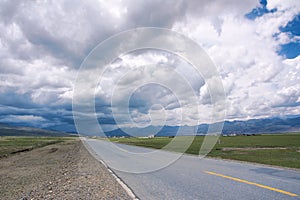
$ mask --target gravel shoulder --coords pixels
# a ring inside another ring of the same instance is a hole
[[[81,141],[76,140],[50,145],[27,152],[24,152],[0,159],[0,199],[67,199],[131,199],[125,191],[102,164],[97,161],[85,148]]]

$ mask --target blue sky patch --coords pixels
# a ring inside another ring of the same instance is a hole
[[[297,57],[299,54],[300,56],[300,40],[298,39],[294,39],[294,41],[280,46],[279,54],[284,56],[287,58],[291,59]],[[281,27],[280,30],[282,32],[288,32],[290,36],[291,40],[292,39],[296,36],[300,36],[300,15],[297,15],[292,21],[288,22],[286,26],[285,27]]]
[[[287,44],[281,45],[280,51],[278,52],[279,54],[284,56],[289,59],[291,59],[297,57],[299,54],[300,56],[300,43],[298,42],[292,42]]]
[[[248,19],[253,20],[257,18],[258,17],[260,17],[267,13],[273,13],[277,11],[277,9],[268,10],[266,6],[267,5],[267,1],[265,0],[261,0],[260,2],[261,6],[259,7],[254,8],[253,10],[245,15]]]

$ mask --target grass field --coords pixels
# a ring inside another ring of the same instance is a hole
[[[3,136],[1,137],[0,138],[0,158],[3,157],[9,156],[9,155],[25,151],[33,150],[32,149],[46,146],[52,144],[74,139],[75,138],[67,137],[23,137],[7,136]]]
[[[220,137],[220,144],[216,144],[208,156],[226,159],[230,159],[260,163],[295,168],[300,168],[300,133],[292,133],[290,134],[267,134],[252,136]],[[156,138],[111,138],[111,141],[133,145],[146,147],[160,149],[169,143],[174,138],[162,137],[158,137]],[[186,151],[186,153],[199,155],[199,151],[204,139],[204,136],[196,136],[191,145]],[[181,152],[181,148],[179,144],[177,148],[167,149],[174,151]],[[184,140],[188,138],[182,137]]]

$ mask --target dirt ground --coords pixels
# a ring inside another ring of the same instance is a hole
[[[39,199],[115,199],[131,199],[124,190],[101,163],[94,159],[84,147],[81,142],[77,140],[51,145],[33,150],[28,152],[24,152],[4,158],[0,158],[0,200],[8,200],[12,199],[16,200]]]

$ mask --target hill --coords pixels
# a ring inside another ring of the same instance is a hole
[[[267,133],[300,132],[300,116],[291,116],[289,117],[280,118],[278,117],[274,118],[256,119],[252,119],[245,121],[238,120],[232,121],[225,121],[222,132],[223,135],[236,134],[248,134]],[[164,136],[187,135],[193,135],[196,131],[198,135],[202,135],[206,134],[208,130],[209,124],[201,124],[197,126],[166,126],[160,127],[150,126],[143,128],[127,128],[123,131],[122,129],[116,129],[105,133],[108,137],[118,136],[116,137],[124,136],[128,136],[127,132],[130,133],[130,136],[135,136],[143,137],[151,135],[156,132],[156,136]]]
[[[30,127],[20,126],[13,126],[6,124],[0,123],[0,136],[41,136],[54,137],[58,137],[75,136],[75,134],[73,134],[62,132],[48,130]]]

